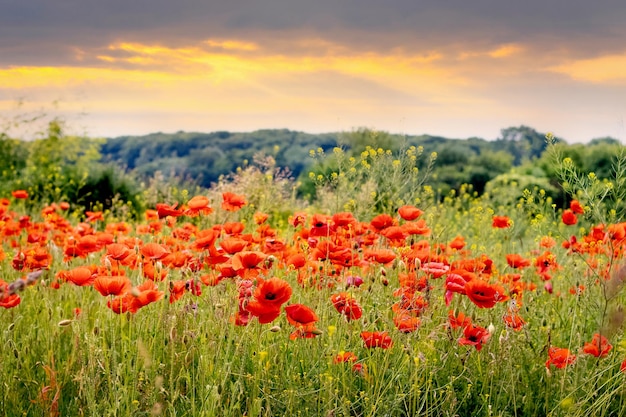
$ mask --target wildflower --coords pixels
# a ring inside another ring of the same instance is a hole
[[[371,220],[370,224],[375,231],[379,232],[390,226],[394,226],[395,223],[393,218],[389,215],[384,213],[378,215]]]
[[[102,211],[93,212],[91,211],[86,211],[85,213],[87,217],[86,218],[86,222],[104,221],[104,219]]]
[[[311,219],[311,227],[308,234],[312,237],[328,236],[330,232],[330,217],[320,214],[314,214]]]
[[[331,296],[331,301],[336,310],[341,314],[345,316],[347,321],[358,320],[362,315],[362,310],[360,306],[357,301],[353,299],[351,294],[345,292],[341,292]]]
[[[184,211],[180,209],[176,209],[178,204],[174,203],[173,205],[169,205],[162,203],[157,203],[156,208],[159,219],[164,218],[168,216],[177,217],[184,215]]]
[[[584,214],[584,209],[583,207],[578,200],[572,200],[570,203],[570,209],[573,213],[578,214]]]
[[[573,211],[570,209],[568,209],[563,211],[562,216],[562,222],[566,225],[575,225],[577,222],[577,218]]]
[[[396,255],[393,251],[386,249],[371,249],[363,251],[363,256],[365,260],[372,261],[383,264],[388,264],[396,259]]]
[[[57,276],[69,281],[78,286],[87,286],[92,284],[96,277],[96,273],[95,275],[89,267],[77,267],[69,271],[58,271]]]
[[[285,310],[289,323],[296,327],[295,331],[291,333],[290,338],[292,340],[299,338],[312,338],[322,333],[315,327],[315,323],[319,320],[317,316],[313,310],[307,306],[302,304],[292,304],[285,307]]]
[[[573,363],[576,359],[576,356],[570,353],[569,349],[551,346],[548,351],[548,359],[545,364],[546,368],[550,369],[550,365],[553,365],[557,368],[561,369],[568,365]]]
[[[492,219],[492,227],[497,228],[506,228],[510,227],[512,223],[511,219],[507,216],[494,216]]]
[[[583,352],[587,354],[592,355],[596,357],[604,357],[608,355],[612,348],[612,344],[609,344],[608,339],[602,335],[597,333],[593,335],[592,341],[584,344],[583,348]]]
[[[28,192],[25,190],[15,190],[11,192],[12,196],[16,199],[27,199],[29,196]]]
[[[463,337],[458,340],[458,343],[462,345],[471,345],[475,347],[478,352],[482,349],[482,345],[488,341],[491,335],[488,329],[480,326],[476,326],[469,324],[464,329]]]
[[[445,297],[445,301],[447,306],[451,303],[454,293],[457,293],[465,295],[465,285],[467,281],[463,276],[457,273],[450,273],[446,276],[445,285],[446,290]]]
[[[233,268],[240,277],[245,278],[251,278],[257,276],[261,271],[265,269],[264,262],[268,257],[267,255],[262,252],[256,251],[241,251],[236,253],[231,259],[231,263]]]
[[[423,214],[423,211],[411,205],[407,205],[403,206],[398,209],[398,213],[403,220],[410,221],[415,220]]]
[[[389,348],[393,345],[393,341],[386,331],[379,331],[371,332],[365,331],[361,333],[361,337],[364,341],[365,347],[370,348],[381,347],[379,348],[385,349]]]
[[[362,277],[349,275],[345,277],[346,288],[352,286],[359,287],[364,283]]]
[[[405,333],[410,333],[418,329],[421,323],[420,318],[406,310],[402,310],[399,314],[395,315],[393,320],[395,326],[400,332]]]
[[[317,322],[319,320],[317,316],[313,310],[309,307],[305,305],[301,304],[292,304],[285,307],[285,310],[289,323],[295,326],[301,325],[305,325],[311,323]]]
[[[231,212],[237,211],[247,204],[246,198],[242,195],[238,195],[230,192],[224,192],[222,195],[223,201],[221,206],[223,210],[229,211],[233,211]]]
[[[141,254],[146,258],[153,260],[158,260],[164,257],[171,252],[164,246],[160,244],[156,243],[147,243],[141,247]]]
[[[333,363],[335,364],[346,363],[353,363],[357,361],[358,357],[352,352],[346,352],[342,351],[337,354],[333,359]]]
[[[187,206],[188,208],[184,212],[185,215],[192,217],[198,216],[199,214],[206,215],[211,214],[214,210],[209,206],[210,200],[205,196],[195,196],[190,200],[188,201]]]
[[[449,271],[450,267],[442,262],[428,262],[424,264],[420,269],[428,274],[433,278],[440,278]]]
[[[531,265],[531,261],[522,257],[521,255],[517,254],[507,254],[506,257],[507,264],[512,268],[524,268]]]
[[[219,245],[225,252],[231,255],[241,251],[248,245],[248,241],[235,237],[229,237],[222,240]]]
[[[511,328],[516,331],[520,331],[526,323],[524,319],[515,312],[514,311],[510,311],[504,315],[503,319],[507,327]]]
[[[463,236],[457,236],[447,245],[452,249],[459,250],[463,249],[464,246],[465,248],[466,243]]]
[[[253,216],[253,221],[254,219],[255,224],[260,225],[265,223],[269,217],[269,215],[265,213],[260,212],[256,212]]]
[[[480,308],[492,308],[496,303],[508,300],[509,298],[506,294],[505,290],[500,286],[495,284],[490,284],[484,280],[480,279],[473,279],[465,284],[465,293],[470,300]]]
[[[129,279],[125,276],[99,276],[93,280],[94,289],[104,296],[113,295],[117,296],[125,293],[130,290],[132,285]]]
[[[287,282],[278,278],[274,277],[267,280],[259,279],[259,283],[254,291],[254,300],[249,301],[244,308],[254,316],[258,317],[260,323],[265,324],[271,322],[280,315],[280,309],[281,305],[288,301],[292,293],[292,288]]]
[[[130,255],[130,249],[125,245],[121,243],[113,243],[106,246],[106,251],[107,255],[106,256],[111,259],[118,261],[125,259],[126,257]]]
[[[1,279],[0,280],[0,307],[7,309],[12,308],[20,304],[21,300],[20,296],[15,293],[11,293],[8,288],[10,285]]]

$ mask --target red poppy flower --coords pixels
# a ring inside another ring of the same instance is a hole
[[[441,262],[425,262],[420,269],[428,274],[433,278],[440,278],[448,272],[450,268],[449,266]]]
[[[120,243],[113,243],[106,246],[107,257],[114,260],[119,261],[125,259],[131,252],[129,248],[125,245]]]
[[[411,205],[406,205],[404,206],[403,206],[398,209],[398,213],[403,220],[410,221],[415,220],[423,214],[423,211],[416,207]]]
[[[157,211],[159,219],[169,216],[174,217],[178,217],[184,215],[184,211],[180,209],[176,209],[178,204],[174,203],[173,205],[168,205],[163,203],[159,203],[155,205]]]
[[[521,255],[517,254],[507,254],[506,257],[507,264],[512,268],[523,268],[531,265],[531,261],[522,257]]]
[[[289,323],[296,327],[295,331],[291,333],[290,338],[292,340],[299,338],[312,338],[322,333],[316,328],[315,323],[319,319],[313,310],[307,306],[302,304],[293,304],[285,307],[285,309]]]
[[[309,307],[305,305],[301,304],[292,304],[285,307],[285,310],[289,323],[295,326],[305,325],[311,323],[317,322],[319,320],[315,312]]]
[[[20,304],[21,300],[20,296],[15,293],[10,293],[8,288],[9,284],[0,279],[0,307],[7,309],[15,307]]]
[[[245,309],[254,316],[258,317],[260,323],[265,324],[271,322],[280,315],[280,306],[290,299],[292,292],[292,288],[287,282],[278,278],[274,277],[267,280],[259,279],[259,283],[253,293],[254,299],[250,301],[246,304]]]
[[[584,214],[584,209],[583,207],[578,200],[572,200],[570,203],[570,209],[576,214]]]
[[[369,332],[365,331],[361,333],[361,337],[364,343],[366,348],[373,348],[378,347],[384,349],[390,348],[393,344],[393,341],[386,331],[382,331]]]
[[[104,296],[113,295],[117,296],[125,293],[130,290],[132,285],[129,279],[125,276],[99,276],[93,281],[93,285],[96,290]]]
[[[269,215],[265,213],[260,212],[256,212],[253,216],[253,221],[254,219],[255,224],[260,225],[265,223],[269,217]]]
[[[526,323],[524,319],[515,312],[508,312],[508,313],[504,315],[503,319],[506,326],[516,331],[520,331]]]
[[[448,246],[452,249],[461,250],[466,244],[465,240],[463,236],[457,236],[450,242]]]
[[[260,302],[257,300],[253,300],[248,302],[245,306],[246,311],[252,315],[258,318],[259,323],[264,324],[270,323],[276,319],[280,314],[280,307],[273,304],[267,304]]]
[[[164,246],[160,244],[156,243],[145,243],[141,248],[141,254],[146,258],[153,260],[158,260],[164,257],[171,252]]]
[[[566,225],[575,225],[577,222],[577,218],[573,211],[569,209],[563,211],[562,216],[562,222]]]
[[[505,301],[509,299],[503,287],[495,284],[490,284],[484,280],[480,279],[473,279],[465,284],[465,293],[470,300],[480,308],[491,308],[498,302]]]
[[[362,310],[359,304],[352,298],[351,294],[344,292],[340,292],[342,293],[335,294],[331,296],[331,301],[333,305],[338,312],[346,317],[347,321],[358,320],[362,315]]]
[[[593,335],[592,341],[584,344],[583,349],[584,353],[592,355],[596,357],[604,357],[608,355],[612,348],[612,345],[610,345],[607,338],[597,333]]]
[[[195,196],[187,202],[187,210],[183,211],[185,215],[193,217],[200,215],[198,214],[206,215],[211,214],[214,210],[209,206],[210,200],[205,196]]]
[[[561,369],[568,365],[573,363],[576,359],[576,356],[570,353],[569,349],[551,346],[548,351],[549,357],[545,364],[546,368],[550,368],[550,365],[554,365],[557,368]]]
[[[357,361],[358,357],[352,352],[340,352],[333,358],[333,362],[334,364],[347,363],[352,363]]]
[[[396,259],[396,254],[391,250],[385,249],[381,249],[373,250],[375,249],[364,250],[363,255],[364,259],[369,261],[373,261],[378,263],[385,264],[389,263]]]
[[[222,249],[229,254],[234,254],[241,251],[248,245],[247,241],[239,238],[233,237],[229,237],[222,240],[219,244]]]
[[[395,315],[393,319],[395,327],[402,333],[409,333],[414,331],[418,329],[421,323],[420,318],[413,314],[403,309],[399,314]]]
[[[314,214],[311,219],[311,227],[308,234],[312,237],[328,236],[330,232],[330,217],[320,214]]]
[[[492,219],[492,227],[497,228],[506,228],[510,227],[512,223],[510,218],[506,216],[494,216]]]
[[[371,220],[370,224],[372,228],[379,232],[386,228],[394,225],[395,223],[393,218],[388,214],[383,213],[383,214],[378,215]]]
[[[277,277],[273,277],[266,280],[261,279],[254,292],[253,295],[257,301],[269,305],[280,306],[289,300],[292,293],[292,289],[288,282]]]
[[[464,328],[464,336],[458,340],[458,343],[462,345],[471,345],[475,347],[479,352],[482,348],[482,345],[487,342],[490,337],[490,334],[488,330],[479,326],[469,325]]]
[[[29,196],[28,192],[25,190],[15,190],[11,192],[12,196],[17,199],[27,199]]]
[[[467,316],[461,311],[457,316],[451,309],[448,314],[448,323],[452,329],[460,328],[464,328],[470,326],[471,326],[472,322],[471,317]]]
[[[237,211],[247,204],[246,198],[242,195],[238,195],[230,192],[224,192],[222,195],[223,201],[221,206],[223,210],[229,211],[233,211],[231,212]]]
[[[267,259],[267,255],[262,252],[254,251],[242,251],[236,253],[231,259],[231,265],[238,275],[244,278],[251,278],[257,276],[264,267],[263,262]]]
[[[57,274],[61,277],[69,281],[78,286],[87,286],[92,284],[95,280],[96,276],[89,267],[77,267],[69,271],[61,271]]]

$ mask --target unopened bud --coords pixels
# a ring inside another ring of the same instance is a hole
[[[270,331],[275,333],[281,331],[281,327],[277,325],[273,326],[269,329]]]
[[[63,319],[65,320],[61,320],[58,324],[58,326],[63,327],[70,325],[72,322],[72,320],[68,319]]]

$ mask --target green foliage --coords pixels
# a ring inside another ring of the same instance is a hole
[[[552,168],[553,174],[559,181],[564,191],[572,198],[577,199],[588,208],[585,212],[587,216],[597,222],[622,221],[626,218],[626,149],[621,144],[609,143],[601,141],[590,147],[575,146],[569,147],[559,146],[553,142],[552,137],[548,135],[548,141],[550,145],[544,164],[549,164]]]
[[[327,157],[322,148],[311,150],[311,156],[320,160],[321,171],[309,173],[309,180],[315,184],[315,204],[323,210],[331,212],[350,211],[361,217],[371,217],[382,212],[394,212],[401,206],[407,204],[417,204],[421,201],[424,183],[431,171],[437,156],[436,152],[427,157],[428,162],[424,169],[418,168],[418,162],[422,157],[423,149],[412,146],[399,152],[367,146],[356,158],[338,147],[334,148],[332,154]]]

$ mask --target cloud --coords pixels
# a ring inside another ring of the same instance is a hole
[[[588,59],[570,61],[556,66],[549,67],[548,70],[565,75],[579,81],[594,83],[626,85],[626,50],[623,54],[615,55],[606,55]]]

